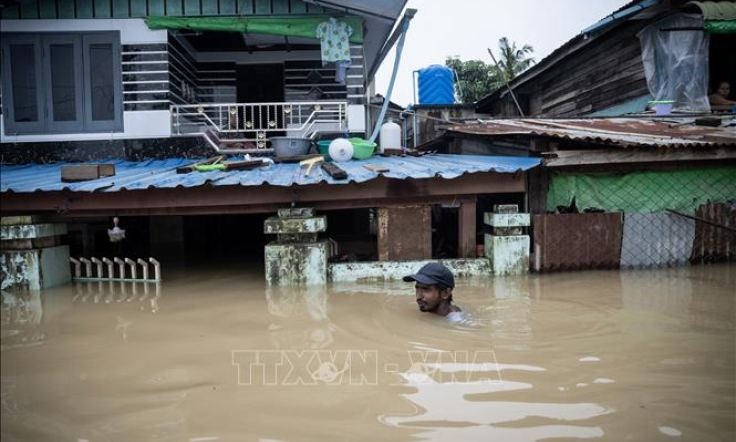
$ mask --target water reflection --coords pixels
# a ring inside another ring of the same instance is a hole
[[[328,292],[324,287],[314,286],[303,286],[299,287],[266,287],[265,294],[268,311],[273,318],[268,328],[269,332],[269,340],[275,349],[290,350],[313,349],[320,349],[328,347],[333,344],[336,327],[329,318]]]
[[[490,316],[491,333],[497,340],[497,349],[524,350],[529,349],[533,339],[531,320],[532,316],[531,312],[532,304],[531,293],[533,285],[532,280],[527,277],[492,278],[492,292],[494,299],[494,303],[485,309]]]
[[[503,426],[528,419],[564,421],[584,421],[613,411],[595,403],[542,403],[504,400],[493,400],[495,396],[511,397],[507,393],[533,390],[533,384],[509,380],[505,374],[503,380],[476,380],[458,382],[458,376],[450,376],[451,381],[447,382],[448,374],[456,374],[460,370],[475,376],[493,379],[495,373],[521,371],[533,372],[546,371],[543,367],[518,365],[494,364],[467,364],[437,363],[432,365],[432,370],[419,373],[411,370],[400,374],[406,386],[412,388],[414,392],[400,395],[412,404],[415,412],[403,415],[383,415],[379,420],[388,425],[413,428],[421,430],[413,435],[426,441],[444,441],[448,440],[483,441],[492,440],[535,441],[551,437],[572,438],[589,438],[603,436],[601,427],[590,425],[534,425],[531,421],[522,428]]]
[[[71,309],[71,295],[70,286],[44,292],[36,290],[30,291],[1,291],[0,318],[1,329],[0,334],[0,350],[38,345],[56,333],[56,328],[48,325],[51,319],[55,316]]]
[[[732,302],[724,302],[724,295],[732,297],[733,293],[718,293],[719,286],[713,282],[725,278],[726,286],[736,287],[736,268],[724,272],[722,267],[718,272],[711,266],[696,266],[642,271],[620,272],[623,309],[629,312],[639,312],[665,316],[702,329],[729,331],[735,329],[736,317],[736,305]],[[663,320],[647,320],[637,321],[633,324],[629,323],[629,327],[640,329],[651,329],[665,330],[677,324]]]
[[[97,282],[88,282],[74,283],[72,286],[73,295],[72,302],[75,304],[109,304],[126,302],[127,303],[134,303],[139,306],[141,310],[147,310],[153,313],[159,312],[160,307],[159,303],[162,296],[162,286],[160,282],[153,283],[151,282],[99,281]]]

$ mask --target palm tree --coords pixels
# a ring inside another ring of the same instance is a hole
[[[527,69],[535,62],[534,58],[529,56],[533,51],[533,47],[527,44],[518,49],[515,42],[510,43],[506,37],[502,37],[499,41],[500,56],[498,62],[498,66],[506,80],[511,81],[514,77]]]

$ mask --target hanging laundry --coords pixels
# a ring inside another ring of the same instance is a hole
[[[345,84],[346,80],[346,73],[351,64],[350,60],[345,61],[337,61],[335,64],[336,72],[335,77],[335,81],[338,83]]]
[[[317,26],[316,37],[320,39],[321,47],[321,56],[323,65],[331,62],[350,61],[350,46],[349,39],[353,32],[353,28],[348,23],[337,20],[331,17],[329,20],[321,23]]]

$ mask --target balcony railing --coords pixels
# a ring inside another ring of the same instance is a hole
[[[172,133],[177,136],[204,135],[209,132],[217,133],[220,137],[231,141],[252,142],[258,148],[265,148],[267,139],[271,136],[279,135],[301,137],[310,137],[321,131],[344,132],[347,128],[347,102],[279,102],[275,103],[214,103],[187,105],[171,105],[172,123]]]

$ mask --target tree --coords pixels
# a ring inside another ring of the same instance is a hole
[[[499,40],[499,48],[498,67],[492,64],[488,64],[480,60],[461,61],[457,56],[446,58],[445,65],[455,71],[458,79],[456,86],[456,95],[462,103],[474,103],[504,85],[504,80],[509,81],[522,72],[529,68],[536,61],[530,56],[533,52],[533,48],[529,45],[524,45],[519,49],[515,42],[510,42],[504,37]]]
[[[463,61],[456,57],[448,57],[445,62],[446,66],[454,70],[457,76],[457,82],[455,86],[455,93],[458,100],[464,103],[473,103],[479,100],[500,86],[501,82],[499,72],[495,66],[486,63],[480,60],[473,60]]]
[[[510,81],[519,74],[529,68],[535,61],[533,57],[529,57],[533,52],[532,46],[528,45],[524,45],[520,48],[517,47],[515,42],[510,43],[506,37],[502,37],[499,41],[500,55],[498,61],[498,66],[507,82]]]

